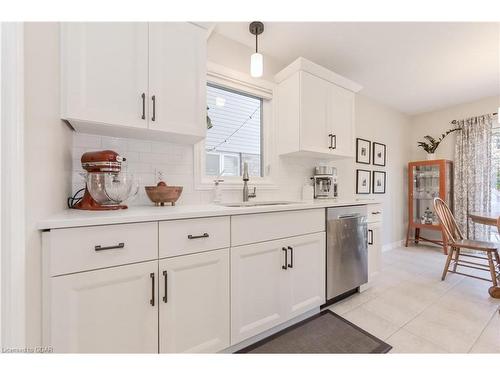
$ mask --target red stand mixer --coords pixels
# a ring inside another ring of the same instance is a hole
[[[102,150],[104,151],[87,152],[82,155],[81,160],[82,166],[86,173],[84,176],[86,180],[86,185],[84,195],[80,199],[73,197],[68,200],[68,206],[72,208],[86,210],[112,210],[125,209],[128,207],[120,203],[137,194],[138,188],[134,182],[132,176],[122,171],[122,163],[127,160],[114,151],[110,150]]]

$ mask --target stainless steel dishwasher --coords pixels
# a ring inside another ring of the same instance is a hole
[[[350,206],[344,207],[328,208],[326,212],[327,236],[326,267],[326,298],[327,304],[334,302],[351,293],[355,292],[359,286],[367,282],[368,274],[367,266],[368,262],[367,235],[367,211],[366,206]]]

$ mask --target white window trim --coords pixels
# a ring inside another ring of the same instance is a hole
[[[278,164],[277,160],[275,140],[275,102],[273,99],[276,88],[275,84],[266,80],[252,78],[248,75],[225,67],[214,63],[208,62],[207,67],[207,83],[211,83],[223,87],[259,97],[263,99],[263,122],[262,126],[263,138],[263,177],[251,177],[249,184],[260,189],[270,189],[274,190],[279,188],[272,178],[277,176],[277,168]],[[194,168],[195,190],[210,190],[214,188],[213,176],[205,176],[205,141],[201,141],[194,146]],[[236,190],[242,188],[243,182],[240,176],[223,176],[224,182],[220,185],[222,190]]]

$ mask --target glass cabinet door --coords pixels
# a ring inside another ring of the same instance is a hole
[[[433,200],[436,197],[440,197],[440,174],[441,172],[439,164],[434,165],[429,165],[413,166],[412,174],[413,176],[413,184],[412,188],[413,192],[413,197],[412,201],[413,209],[413,222],[417,224],[433,225],[437,225],[439,224],[437,216],[434,211]]]

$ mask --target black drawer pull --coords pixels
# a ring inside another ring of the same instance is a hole
[[[204,233],[201,235],[188,235],[188,239],[192,239],[207,238],[209,237],[209,234],[208,233]]]
[[[145,119],[145,93],[142,93],[141,97],[142,99],[142,114],[141,119]]]
[[[294,259],[293,252],[293,247],[289,246],[288,245],[288,250],[290,250],[290,263],[288,264],[288,268],[293,268],[293,257]]]
[[[101,251],[106,250],[117,249],[124,248],[125,244],[122,242],[117,245],[109,246],[102,247],[101,245],[96,245],[95,247],[95,251]]]
[[[151,283],[152,289],[152,295],[150,301],[151,306],[155,306],[155,275],[154,273],[150,273],[150,277],[152,281],[152,285]]]
[[[371,213],[374,215],[382,214],[381,213],[381,211],[376,211]]]
[[[368,232],[368,245],[373,245],[373,230],[369,229]]]
[[[282,250],[285,254],[285,258],[284,265],[282,265],[282,269],[287,270],[288,266],[288,252],[286,247],[283,247]]]
[[[156,119],[156,99],[155,95],[152,95],[151,100],[152,98],[152,113],[153,111],[151,121],[155,121]]]
[[[167,278],[168,276],[167,271],[163,271],[164,281],[164,293],[163,302],[166,303],[168,302],[167,295],[168,282]]]

